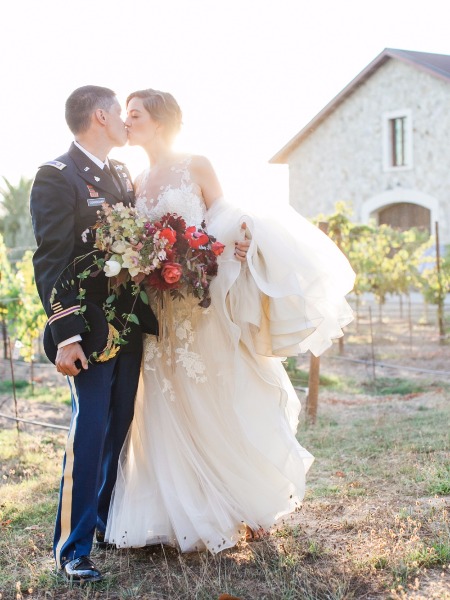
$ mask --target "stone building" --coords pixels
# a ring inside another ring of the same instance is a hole
[[[433,233],[438,221],[441,242],[450,243],[450,56],[388,48],[383,51],[292,139],[269,162],[289,164],[289,193],[291,205],[306,217],[333,212],[336,201],[342,200],[352,204],[354,221],[384,223],[404,229],[414,226],[421,226]]]

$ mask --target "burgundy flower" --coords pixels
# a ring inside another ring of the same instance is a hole
[[[173,289],[177,289],[179,286],[179,281],[172,284],[167,283],[164,279],[161,274],[161,268],[152,272],[146,279],[146,283],[151,287],[159,291],[163,291]]]

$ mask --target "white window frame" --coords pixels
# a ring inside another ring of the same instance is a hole
[[[413,169],[413,138],[412,113],[412,109],[400,109],[402,110],[391,111],[383,113],[382,118],[383,168],[384,171],[403,171]],[[396,166],[392,164],[392,142],[391,121],[398,118],[405,118],[405,141],[404,145],[405,157],[405,165]]]

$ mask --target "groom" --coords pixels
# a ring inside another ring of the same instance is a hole
[[[139,313],[147,318],[145,327],[131,324],[126,344],[116,356],[104,362],[88,363],[88,340],[93,338],[98,327],[102,325],[108,329],[101,309],[108,295],[107,279],[103,273],[81,280],[77,276],[86,265],[71,266],[75,258],[86,254],[93,249],[93,240],[82,242],[82,233],[96,222],[98,208],[104,203],[134,204],[134,195],[130,175],[124,164],[108,159],[107,155],[112,148],[126,144],[127,135],[119,103],[113,91],[104,87],[84,86],[74,91],[66,101],[65,114],[67,123],[74,136],[74,141],[67,153],[42,165],[38,170],[31,192],[30,204],[37,249],[33,258],[36,284],[47,315],[50,341],[54,343],[55,361],[57,371],[68,377],[72,396],[72,418],[65,451],[53,546],[56,563],[66,578],[75,583],[101,580],[102,575],[89,557],[95,532],[98,543],[103,541],[110,500],[115,481],[119,454],[133,416],[142,352],[142,332],[157,334],[157,321],[147,306]],[[126,291],[119,296],[119,314],[131,311],[133,297]],[[80,312],[80,280],[85,290],[87,319]]]

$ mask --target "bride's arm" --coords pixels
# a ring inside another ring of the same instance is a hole
[[[193,156],[191,162],[191,178],[200,188],[205,204],[208,209],[212,206],[214,202],[223,197],[223,192],[220,183],[212,165],[206,157],[202,156]],[[235,247],[235,257],[243,263],[245,260],[250,243],[248,239],[245,239],[245,232],[246,226],[244,222],[243,227],[242,240],[236,240]]]
[[[205,156],[193,156],[192,158],[190,167],[192,180],[199,186],[206,206],[209,209],[215,201],[223,196],[223,192],[219,180],[210,161]]]

